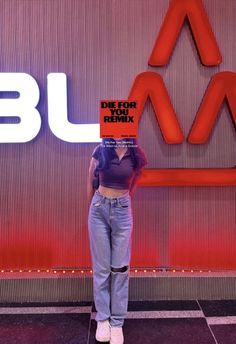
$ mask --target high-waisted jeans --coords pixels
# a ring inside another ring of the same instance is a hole
[[[93,289],[94,301],[97,313],[95,319],[97,321],[105,320],[110,318],[110,322],[111,326],[123,326],[125,316],[127,315],[128,307],[129,273],[130,269],[131,247],[133,224],[133,220],[131,202],[131,197],[128,191],[116,198],[110,198],[103,196],[97,189],[92,198],[89,209],[88,226],[93,272]],[[126,267],[126,271],[118,271],[115,269]]]

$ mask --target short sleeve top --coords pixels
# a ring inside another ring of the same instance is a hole
[[[116,156],[111,161],[110,167],[107,169],[99,172],[99,181],[102,186],[119,189],[130,189],[132,180],[135,174],[134,164],[131,158],[130,148],[127,148],[127,150],[122,158],[120,160],[115,150]],[[101,153],[102,148],[103,150],[102,144],[98,144],[95,148],[91,156],[98,160]]]

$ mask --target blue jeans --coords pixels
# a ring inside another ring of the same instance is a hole
[[[131,238],[133,226],[133,220],[131,204],[131,197],[128,191],[116,198],[110,198],[103,196],[97,189],[92,198],[89,209],[88,226],[93,272],[93,288],[94,300],[97,313],[95,319],[97,321],[105,320],[110,318],[110,322],[111,326],[123,326],[125,316],[127,315],[128,303],[129,278],[131,251]],[[126,271],[118,271],[115,269],[126,267]]]

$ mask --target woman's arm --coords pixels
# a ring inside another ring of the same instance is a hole
[[[140,175],[135,174],[131,182],[130,190],[130,194],[131,198],[133,196],[137,186],[137,182],[140,177]]]
[[[90,162],[88,174],[87,183],[87,199],[88,207],[90,204],[93,196],[95,189],[94,191],[93,185],[94,171],[97,165],[98,161],[94,158],[92,157]]]

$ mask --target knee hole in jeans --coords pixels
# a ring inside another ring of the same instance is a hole
[[[120,268],[117,268],[111,267],[111,271],[114,272],[126,272],[128,270],[128,266],[124,266]]]

